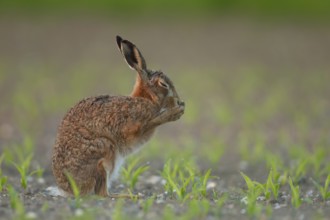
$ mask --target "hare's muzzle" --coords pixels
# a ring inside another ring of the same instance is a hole
[[[177,100],[177,105],[181,110],[183,113],[185,109],[185,102],[180,100]]]
[[[185,106],[185,102],[180,100],[177,100],[177,105],[184,107]]]

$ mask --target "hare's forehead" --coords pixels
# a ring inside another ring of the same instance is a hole
[[[151,78],[156,80],[157,79],[161,79],[170,84],[172,84],[172,82],[168,76],[161,71],[154,71],[152,72],[151,73]]]
[[[156,78],[161,77],[165,74],[163,72],[158,70],[159,71],[150,71],[149,74],[151,78]]]

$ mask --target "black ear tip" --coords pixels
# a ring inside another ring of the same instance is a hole
[[[121,42],[124,40],[119,36],[117,34],[116,39],[116,41],[119,48],[121,47]]]

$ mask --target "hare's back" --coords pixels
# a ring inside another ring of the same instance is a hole
[[[91,97],[83,99],[70,109],[63,119],[63,123],[68,124],[83,125],[86,127],[93,126],[93,127],[97,124],[104,124],[104,126],[113,126],[120,125],[117,123],[124,123],[128,120],[135,121],[140,121],[147,120],[153,117],[157,111],[157,107],[149,100],[141,97],[119,96],[102,95],[102,96]]]

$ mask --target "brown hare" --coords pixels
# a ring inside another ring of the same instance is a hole
[[[118,46],[126,61],[131,68],[137,71],[137,76],[134,88],[130,96],[115,96],[105,95],[87,98],[82,100],[68,111],[59,126],[52,157],[52,169],[61,195],[65,196],[72,195],[72,190],[67,177],[70,175],[77,185],[82,195],[87,194],[94,193],[101,196],[106,196],[110,195],[111,182],[116,176],[126,156],[136,151],[145,143],[150,139],[157,126],[168,122],[177,120],[183,115],[185,106],[184,102],[180,99],[172,82],[162,71],[152,71],[147,69],[146,63],[141,53],[134,44],[117,36],[116,38]]]

